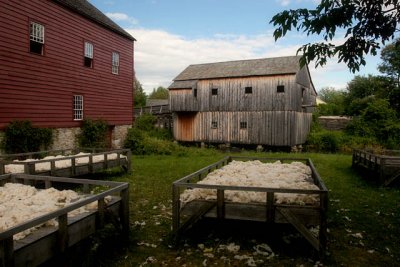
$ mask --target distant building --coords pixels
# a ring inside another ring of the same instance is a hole
[[[169,87],[170,103],[170,108],[174,115],[173,126],[174,138],[179,141],[197,142],[251,144],[274,146],[293,146],[304,143],[309,132],[312,119],[312,114],[316,101],[316,94],[307,65],[300,69],[298,56],[271,58],[190,65],[177,76]]]
[[[55,0],[49,1],[29,0],[0,1],[1,14],[0,19],[2,27],[0,34],[1,40],[0,53],[1,57],[0,70],[0,132],[12,120],[29,119],[34,126],[54,128],[55,148],[65,148],[74,146],[75,135],[79,132],[81,123],[84,118],[96,119],[101,118],[107,121],[109,125],[110,147],[120,147],[133,118],[133,83],[134,79],[133,56],[134,38],[86,0]]]

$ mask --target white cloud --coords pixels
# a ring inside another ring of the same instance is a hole
[[[126,22],[130,24],[130,26],[136,25],[138,24],[138,20],[124,13],[109,13],[111,12],[105,14],[110,18],[115,21],[124,22]]]
[[[254,35],[255,36],[217,34],[210,38],[190,39],[161,30],[133,29],[128,31],[138,40],[135,44],[135,69],[138,79],[142,84],[146,92],[150,92],[155,87],[162,86],[167,87],[178,74],[191,64],[195,64],[246,59],[295,55],[298,47],[293,45],[291,46],[280,46],[275,43],[272,34]]]
[[[294,0],[296,1],[292,0],[276,0],[276,2],[282,6],[287,6],[291,4],[292,2],[296,2],[297,4],[307,2],[311,2],[315,4],[319,4],[320,2],[320,0]]]
[[[147,29],[139,28],[127,30],[133,36],[138,40],[135,44],[135,69],[137,78],[142,84],[144,89],[148,94],[154,88],[161,86],[168,87],[174,78],[190,64],[195,64],[237,60],[295,55],[298,49],[306,40],[297,37],[290,39],[288,38],[283,41],[275,42],[270,31],[265,34],[253,35],[217,34],[209,38],[203,38],[191,39],[161,30]],[[338,89],[344,88],[354,75],[349,71],[344,63],[337,63],[337,59],[329,59],[325,66],[316,68],[312,62],[309,66],[314,85],[318,89],[325,87],[334,87]],[[366,73],[373,73],[377,66],[370,57],[367,61],[368,65],[357,75],[363,75]],[[334,43],[343,41],[341,37],[334,40]]]

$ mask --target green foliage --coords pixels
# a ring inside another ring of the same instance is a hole
[[[377,99],[369,102],[358,118],[354,118],[352,122],[347,126],[346,131],[349,134],[356,136],[372,138],[376,139],[378,143],[389,148],[400,148],[400,136],[399,134],[400,124],[397,118],[395,110],[390,107],[388,100],[382,99]]]
[[[52,135],[52,130],[48,128],[39,128],[33,127],[31,122],[29,120],[25,120],[21,121],[15,120],[10,123],[5,129],[4,140],[3,138],[2,146],[6,153],[17,153],[36,152],[41,150],[46,149],[51,145],[53,140]]]
[[[336,90],[333,88],[322,88],[318,93],[318,94],[321,99],[322,100],[326,102],[326,104],[321,104],[318,106],[316,111],[319,115],[326,116],[342,115],[345,114],[345,99],[346,95],[344,91],[340,91]]]
[[[136,119],[134,125],[137,129],[145,131],[151,131],[155,129],[154,124],[156,123],[157,119],[156,117],[150,114],[143,114],[143,115],[137,118]]]
[[[396,82],[398,87],[400,80],[400,38],[397,38],[393,43],[389,44],[382,49],[381,53],[381,57],[382,63],[377,67],[380,72],[385,74]]]
[[[88,119],[84,119],[81,128],[81,132],[78,136],[79,147],[99,148],[103,148],[107,146],[107,142],[106,137],[107,135],[108,125],[106,121],[101,119],[96,120]]]
[[[400,3],[396,0],[372,0],[348,1],[322,0],[315,9],[309,9],[286,10],[275,15],[270,21],[276,28],[274,32],[275,41],[276,40],[285,36],[287,32],[293,29],[306,33],[308,35],[312,34],[321,35],[325,42],[304,44],[298,51],[302,54],[301,63],[303,65],[315,61],[316,67],[326,65],[327,58],[338,57],[338,61],[346,63],[349,69],[353,72],[358,71],[360,66],[365,64],[365,55],[369,54],[376,55],[381,43],[391,40],[393,37],[400,19]],[[336,33],[346,31],[343,43],[337,44],[333,42]]]
[[[149,98],[150,99],[168,99],[169,95],[169,90],[161,86],[156,89],[154,88],[152,92],[150,93]]]
[[[140,82],[135,78],[134,85],[134,107],[142,107],[146,105],[146,102],[147,96],[143,89],[143,88]]]
[[[180,146],[172,142],[172,138],[170,130],[154,128],[154,124],[156,123],[157,119],[156,117],[150,114],[145,114],[137,118],[133,128],[129,129],[127,137],[124,144],[124,148],[130,148],[133,154],[142,155],[153,154],[170,155],[174,153],[178,153],[181,149]]]
[[[307,139],[306,146],[308,151],[329,152],[334,153],[338,151],[340,147],[340,142],[342,137],[342,133],[338,131],[319,130],[321,131],[315,131],[310,133]]]

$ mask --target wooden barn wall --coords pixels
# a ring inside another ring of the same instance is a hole
[[[172,110],[172,106],[174,111],[199,111],[198,98],[194,97],[193,90],[194,89],[188,88],[186,89],[169,89],[169,102],[171,110]]]
[[[186,113],[175,113],[174,122],[174,136],[176,140],[181,141],[207,142],[224,143],[253,144],[258,144],[276,146],[291,146],[304,143],[309,132],[311,120],[311,114],[302,112],[290,111],[250,111],[234,112],[212,111],[208,112],[191,113],[190,120]],[[240,122],[247,122],[247,129],[240,129]],[[214,130],[211,126],[212,121],[216,121],[218,125]]]
[[[51,1],[27,0],[17,1],[0,1],[1,14],[0,19],[1,26],[0,33],[1,40],[0,53],[0,129],[13,119],[30,119],[36,126],[51,127],[79,127],[80,121],[73,121],[73,95],[84,95],[84,117],[93,118],[103,118],[113,125],[123,125],[132,123],[133,51],[133,42],[75,13],[63,8]],[[45,51],[43,57],[29,52],[29,24],[31,20],[45,25]],[[83,65],[84,41],[92,42],[94,50],[93,68],[88,68]],[[112,51],[117,51],[120,55],[119,75],[112,74]]]
[[[197,97],[194,96],[193,92],[190,88],[184,89],[170,90],[170,104],[171,110],[176,112],[183,111],[283,111],[302,111],[301,104],[302,106],[301,89],[296,82],[296,75],[277,75],[275,76],[251,77],[202,80],[198,81],[197,88]],[[277,85],[284,85],[285,89],[285,93],[277,93]],[[245,87],[252,87],[252,94],[245,94]],[[218,88],[218,95],[211,95],[212,88]]]

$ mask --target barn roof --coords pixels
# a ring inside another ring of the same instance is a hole
[[[262,76],[284,74],[295,74],[300,70],[300,66],[299,62],[300,56],[288,56],[286,57],[266,58],[260,59],[244,60],[223,62],[203,64],[190,65],[174,79],[175,83],[178,81],[191,80],[205,79],[220,78],[237,77]]]
[[[109,29],[110,30],[115,32],[131,40],[136,41],[136,39],[109,18],[94,6],[86,0],[52,0],[55,2],[67,8],[68,8],[74,12],[79,14]]]

